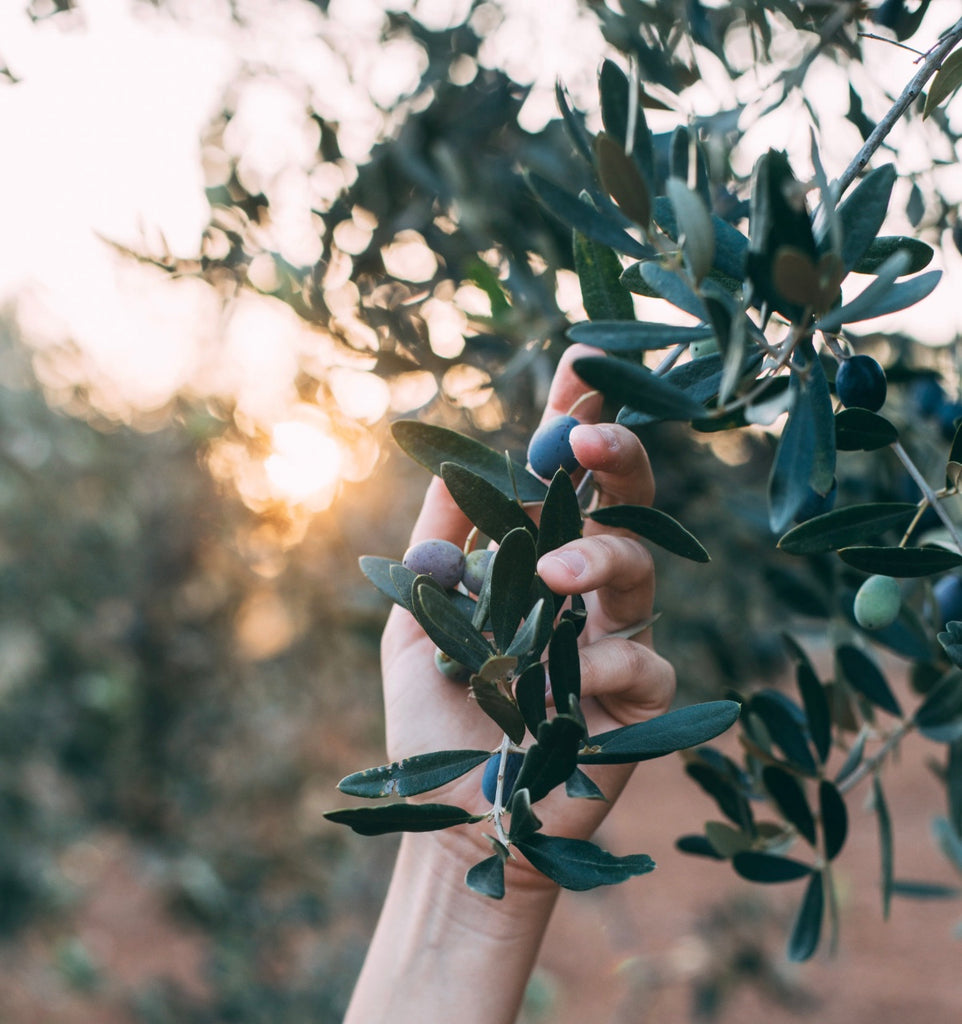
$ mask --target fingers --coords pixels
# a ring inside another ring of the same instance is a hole
[[[651,616],[654,593],[654,570],[651,555],[641,543],[632,537],[606,533],[577,540],[543,556],[538,563],[538,572],[546,584],[557,594],[594,593],[596,607],[590,624],[593,636],[611,633]]]
[[[412,531],[410,542],[411,545],[427,539],[443,539],[462,546],[473,526],[451,497],[445,484],[439,477],[433,477],[428,487],[421,511]]]
[[[601,493],[601,505],[628,504],[650,505],[654,499],[654,481],[647,453],[636,435],[626,428],[615,424],[580,425],[571,432],[570,441],[574,453],[580,465],[593,472],[596,485]]]
[[[542,424],[560,415],[568,414],[574,404],[593,390],[577,376],[572,365],[576,359],[599,355],[599,350],[581,344],[573,344],[566,349],[560,359],[549,392],[548,398],[542,418]],[[599,394],[595,394],[577,406],[574,414],[577,419],[584,422],[594,422],[600,414],[604,398]]]
[[[670,664],[647,645],[630,640],[609,638],[583,648],[581,652],[581,684],[583,697],[594,697],[615,719],[627,724],[665,712],[669,709],[675,694],[675,673]]]

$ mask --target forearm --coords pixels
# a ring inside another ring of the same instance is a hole
[[[347,1014],[344,1024],[423,1024],[428,1021],[456,1021],[460,1024],[510,1024],[514,1021],[557,895],[554,887],[513,887],[509,883],[504,899],[497,902],[468,890],[463,881],[467,864],[439,843],[435,835],[407,834],[403,838],[389,891]]]

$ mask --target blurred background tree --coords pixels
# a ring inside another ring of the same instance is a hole
[[[930,46],[947,17],[929,2],[716,4],[680,0],[532,4],[471,0],[387,3],[231,0],[106,3],[34,0],[14,6],[35,47],[55,48],[122,16],[155,31],[220,37],[229,52],[215,109],[203,111],[201,225],[186,242],[149,223],[136,239],[102,229],[118,291],[145,328],[127,348],[176,349],[183,336],[199,347],[166,392],[143,368],[118,381],[109,357],[85,347],[75,324],[55,322],[36,291],[21,294],[5,315],[0,363],[3,515],[0,639],[0,996],[11,1020],[263,1021],[337,1020],[358,967],[391,855],[390,844],[357,844],[321,821],[338,777],[381,753],[377,639],[386,610],[355,570],[358,553],[400,553],[424,478],[390,450],[385,427],[394,416],[418,414],[520,449],[537,416],[569,323],[584,317],[567,231],[534,201],[521,168],[575,188],[583,169],[558,117],[555,75],[575,119],[598,128],[595,76],[603,54],[639,66],[659,161],[677,123],[696,127],[708,151],[715,213],[744,227],[745,187],[755,155],[771,143],[807,154],[809,123],[820,135],[830,178],[841,170],[911,75],[913,56],[891,45]],[[774,593],[786,613],[811,612],[819,582],[764,554],[756,535],[772,442],[764,431],[736,444],[711,436],[697,442],[669,425],[647,434],[664,510],[680,516],[714,553],[712,574],[674,564],[660,573],[660,647],[678,666],[684,696],[709,696],[772,671],[781,658],[764,594]],[[887,153],[902,173],[891,226],[927,237],[947,271],[956,270],[958,120],[953,106],[922,123],[913,108]],[[884,352],[939,368],[954,388],[957,310],[942,308],[877,338]],[[105,927],[111,901],[145,907],[153,948],[137,952]],[[3,44],[4,93],[30,87],[29,52]],[[870,467],[857,482],[874,498],[896,493],[905,481],[892,469]],[[759,968],[758,958],[723,970],[717,989]],[[715,962],[698,976],[710,1006]],[[761,111],[780,105],[782,116],[759,130]]]

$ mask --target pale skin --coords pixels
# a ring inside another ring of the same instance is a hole
[[[409,1024],[453,1020],[461,1024],[510,1024],[514,1021],[559,889],[518,855],[506,865],[504,899],[496,902],[465,887],[465,870],[492,853],[483,824],[403,836],[390,887],[344,1024]],[[665,713],[674,697],[675,679],[671,666],[653,651],[650,627],[630,639],[610,636],[652,616],[654,580],[651,556],[634,535],[586,521],[584,537],[540,559],[538,572],[555,593],[585,595],[589,618],[580,642],[583,707],[591,735]],[[434,646],[407,611],[394,607],[381,642],[389,759],[437,749],[497,749],[502,733],[468,698],[465,686],[445,679],[434,667]],[[598,418],[601,402],[596,395],[578,405],[575,415],[586,424],[573,430],[570,442],[581,466],[593,471],[601,505],[652,503],[655,485],[646,453],[634,434],[616,424],[588,425]],[[535,806],[546,833],[589,839],[627,783],[633,766],[593,767],[590,772],[609,802],[570,799],[557,790]],[[461,545],[472,528],[437,478],[430,485],[410,542],[439,537]],[[566,413],[587,390],[570,367],[574,359],[596,351],[572,345],[563,356],[551,388],[544,419]],[[453,804],[479,814],[490,810],[480,791],[479,769],[422,799]]]

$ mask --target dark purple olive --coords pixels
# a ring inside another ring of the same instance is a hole
[[[507,806],[510,802],[510,798],[524,759],[523,753],[511,751],[507,754],[502,799],[502,805]],[[493,804],[495,798],[498,772],[500,759],[500,751],[490,757],[485,766],[482,781],[482,793],[487,800]]]
[[[528,461],[535,473],[542,478],[551,479],[559,468],[563,468],[570,474],[579,466],[570,444],[570,432],[580,422],[571,416],[563,415],[554,418],[538,428],[531,437],[527,452]]]
[[[465,557],[461,548],[449,541],[437,539],[430,539],[419,542],[408,549],[402,558],[402,564],[411,571],[419,575],[430,575],[445,589],[450,589],[456,586],[461,579],[464,567]]]
[[[845,407],[857,407],[875,411],[881,408],[885,401],[887,390],[887,385],[884,371],[880,364],[870,356],[860,353],[842,361],[836,375],[835,388],[839,399]]]

